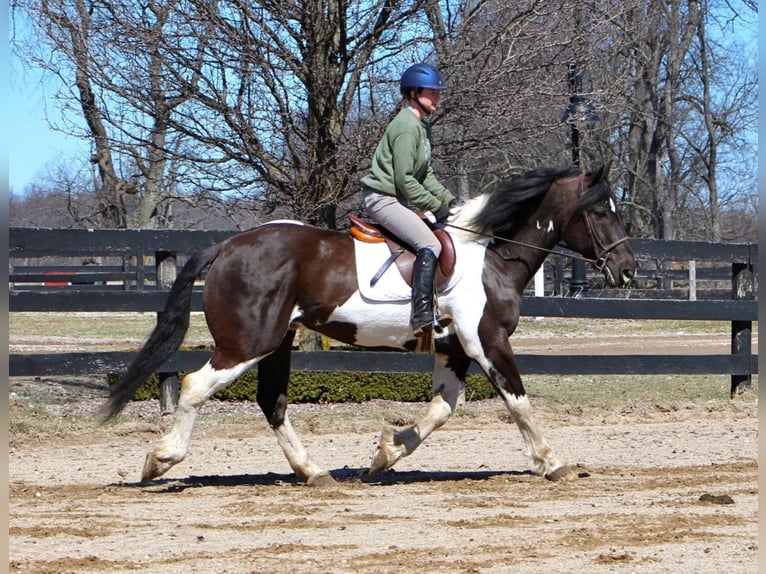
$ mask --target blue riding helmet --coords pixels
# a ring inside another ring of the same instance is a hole
[[[447,89],[438,70],[432,65],[425,63],[419,63],[411,66],[405,71],[401,78],[400,85],[400,89],[403,94],[407,94],[411,90],[426,89],[445,90]]]

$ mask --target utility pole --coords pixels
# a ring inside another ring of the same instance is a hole
[[[596,113],[592,103],[585,100],[582,94],[582,77],[576,62],[570,62],[568,66],[567,80],[569,89],[569,104],[561,119],[571,126],[572,162],[574,166],[580,167],[580,133],[579,124],[592,124],[600,121],[600,117]],[[576,297],[588,289],[588,284],[585,263],[582,259],[572,259],[571,277],[569,281],[569,290],[566,296]]]

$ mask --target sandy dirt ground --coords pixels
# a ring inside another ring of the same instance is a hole
[[[615,409],[558,406],[532,400],[538,421],[556,452],[577,467],[579,479],[555,484],[530,473],[520,437],[498,399],[468,403],[412,455],[374,478],[366,474],[383,423],[408,424],[424,414],[425,405],[374,401],[356,405],[290,405],[290,419],[315,461],[330,470],[337,483],[327,488],[310,488],[295,478],[256,405],[210,401],[198,420],[188,458],[159,479],[147,484],[138,483],[144,458],[163,428],[157,401],[131,403],[117,422],[98,427],[91,422],[105,395],[104,382],[83,378],[11,379],[9,393],[10,407],[45,420],[41,431],[14,434],[10,444],[9,569],[15,573],[65,574],[72,573],[352,573],[596,573],[751,574],[757,572],[758,419],[756,393],[710,401],[626,403]],[[589,336],[587,350],[579,336],[517,337],[514,345],[518,353],[632,353],[647,346],[644,336]],[[660,353],[729,353],[728,338],[669,332],[652,341]],[[46,352],[52,341],[12,336],[10,352]],[[82,339],[54,340],[55,351],[82,350]],[[94,339],[91,350],[108,350],[115,344]]]
[[[290,405],[293,423],[316,462],[330,469],[338,484],[316,489],[296,481],[264,420],[253,404],[209,402],[199,419],[188,458],[157,481],[137,483],[145,454],[160,435],[157,402],[131,403],[117,423],[95,428],[76,424],[102,404],[99,386],[83,384],[77,393],[70,386],[50,384],[51,392],[64,393],[39,416],[53,417],[60,427],[12,440],[10,447],[10,572],[62,574],[135,572],[190,573],[491,573],[590,572],[751,574],[757,571],[757,401],[753,395],[701,404],[630,405],[616,411],[538,408],[537,417],[558,454],[577,466],[579,479],[557,484],[530,474],[519,434],[497,399],[469,403],[419,449],[390,470],[370,479],[366,472],[382,422],[410,423],[425,406],[375,401],[358,405]],[[22,408],[32,387],[39,392],[41,382],[11,381],[11,408]]]

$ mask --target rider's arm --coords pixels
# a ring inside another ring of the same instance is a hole
[[[398,135],[393,143],[393,155],[392,159],[394,180],[397,193],[413,206],[418,209],[436,212],[443,203],[448,203],[454,198],[436,179],[427,160],[423,144],[414,134],[407,132]]]

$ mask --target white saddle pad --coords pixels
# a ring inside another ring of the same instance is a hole
[[[374,286],[370,286],[370,281],[381,268],[391,254],[386,243],[370,243],[354,240],[357,275],[360,294],[367,300],[384,302],[385,301],[403,301],[411,299],[411,289],[403,279],[397,267],[395,262],[389,266]],[[452,289],[460,279],[462,271],[459,243],[456,239],[455,244],[457,258],[454,272],[445,285],[437,293],[445,293]]]

